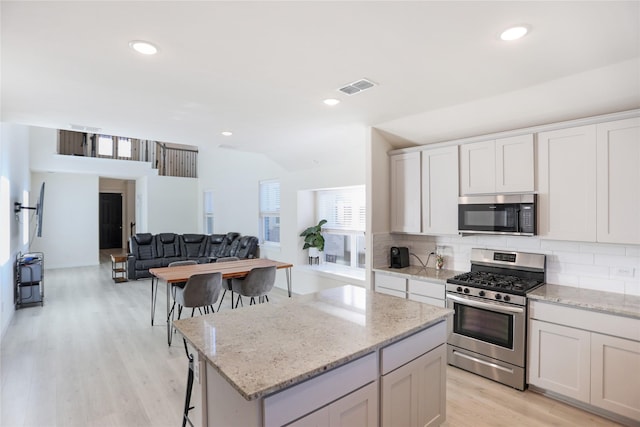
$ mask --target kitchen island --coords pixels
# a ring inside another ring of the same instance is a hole
[[[445,420],[446,341],[447,323],[451,310],[396,298],[352,286],[345,286],[276,302],[177,321],[175,327],[197,351],[196,369],[199,380],[194,386],[201,393],[202,405],[189,417],[199,419],[201,412],[203,426],[356,425],[438,425]]]

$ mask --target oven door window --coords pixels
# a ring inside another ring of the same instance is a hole
[[[490,343],[509,349],[513,349],[514,315],[473,307],[457,303],[455,304],[454,327],[454,333],[466,336]]]

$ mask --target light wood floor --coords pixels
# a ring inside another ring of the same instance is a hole
[[[113,284],[108,257],[103,253],[101,266],[51,270],[45,270],[45,306],[26,308],[17,311],[2,342],[1,351],[1,386],[0,425],[4,427],[32,426],[37,427],[57,426],[66,427],[107,426],[180,426],[186,384],[187,362],[181,339],[176,339],[170,349],[166,344],[166,326],[162,319],[165,301],[163,285],[158,297],[157,326],[150,326],[150,279]],[[470,426],[612,426],[616,424],[528,391],[520,392],[449,366],[448,379],[447,427]],[[275,290],[271,298],[285,298],[286,292]],[[228,310],[230,302],[225,300],[222,310]]]

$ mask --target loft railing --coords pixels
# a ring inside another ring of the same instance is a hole
[[[130,138],[94,134],[63,130],[58,131],[58,154],[89,157],[107,158],[123,160],[150,162],[153,168],[157,169],[159,175],[166,176],[197,178],[197,160],[198,152],[197,148],[191,146]]]

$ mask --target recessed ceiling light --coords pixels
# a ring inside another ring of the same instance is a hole
[[[223,131],[220,133],[224,136],[231,136],[233,133],[230,131]]]
[[[520,26],[511,27],[505,30],[500,34],[500,39],[504,41],[511,41],[519,39],[523,37],[527,34],[529,30],[527,26],[520,25]]]
[[[340,103],[340,100],[332,98],[328,98],[330,99],[326,99],[323,101],[326,105],[330,106],[334,106]]]
[[[156,46],[149,42],[138,40],[133,41],[129,42],[129,46],[133,49],[141,54],[150,55],[156,54],[158,50]]]

